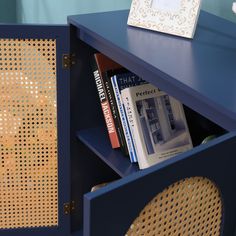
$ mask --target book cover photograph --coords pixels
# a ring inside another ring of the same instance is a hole
[[[132,136],[135,143],[138,161],[140,169],[145,168],[157,163],[165,160],[173,156],[192,148],[192,143],[187,124],[183,108],[181,103],[172,97],[168,95],[154,86],[149,84],[145,84],[134,87],[127,88],[121,91],[122,97],[127,115],[132,128]]]

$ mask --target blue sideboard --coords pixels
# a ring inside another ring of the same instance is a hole
[[[172,182],[185,177],[195,175],[207,176],[218,182],[215,178],[221,178],[221,166],[223,169],[223,160],[230,163],[232,168],[236,167],[231,158],[233,154],[227,156],[223,147],[228,141],[234,143],[236,123],[236,29],[235,24],[205,12],[201,11],[195,37],[191,40],[138,28],[127,26],[128,11],[110,12],[72,16],[68,17],[68,21],[71,26],[72,38],[76,37],[79,41],[73,50],[79,58],[77,63],[81,66],[71,69],[76,76],[74,89],[81,88],[81,93],[77,93],[76,101],[83,101],[75,105],[71,114],[77,114],[77,136],[82,146],[83,144],[120,176],[123,178],[94,193],[89,193],[84,196],[84,235],[124,235],[128,226],[127,222],[131,223],[134,215],[142,209],[143,204],[148,202],[160,186],[164,186],[168,180],[158,178],[162,171],[170,174],[172,169],[178,171]],[[97,51],[101,52],[112,59],[179,100],[184,104],[189,120],[189,124],[193,132],[194,148],[190,151],[143,171],[138,171],[137,166],[128,162],[121,152],[111,149],[104,130],[104,122],[97,119],[101,114],[101,110],[97,111],[100,104],[92,105],[98,101],[94,86],[93,76],[89,67],[91,55]],[[207,135],[212,132],[221,133],[221,137],[211,142],[210,146],[199,145],[203,134]],[[81,115],[88,105],[91,109],[88,116]],[[91,104],[84,104],[85,95],[90,100],[95,99]],[[200,155],[207,163],[194,161]],[[133,201],[133,195],[140,195],[137,201]],[[234,220],[236,213],[232,212],[230,217]],[[233,229],[224,230],[225,235]],[[213,154],[215,159],[215,165],[211,159]],[[150,183],[156,183],[156,190]],[[75,166],[80,165],[79,157]],[[225,178],[221,184],[227,185]],[[235,187],[229,190],[235,193]],[[235,149],[231,147],[227,152]],[[84,91],[83,88],[91,88]],[[210,168],[211,162],[214,168]]]
[[[221,231],[222,235],[232,235],[235,229],[236,221],[236,204],[232,201],[236,196],[236,188],[228,183],[236,178],[235,170],[236,164],[235,156],[236,132],[236,29],[235,24],[205,12],[201,11],[194,39],[190,40],[165,34],[127,26],[128,10],[68,16],[68,25],[64,26],[0,25],[0,39],[10,39],[21,40],[24,47],[36,47],[38,55],[47,56],[44,40],[56,40],[56,56],[53,62],[48,59],[50,65],[56,66],[56,70],[51,74],[56,75],[57,108],[58,168],[57,182],[58,186],[58,194],[57,205],[58,209],[57,224],[52,226],[45,223],[36,227],[24,223],[19,227],[6,224],[8,215],[0,214],[0,232],[2,236],[25,235],[34,235],[113,236],[124,235],[135,218],[143,208],[156,194],[171,184],[182,179],[194,176],[201,176],[212,180],[220,189],[224,205],[224,218]],[[101,52],[136,74],[182,102],[184,106],[194,145],[193,149],[144,170],[139,170],[137,164],[131,164],[128,158],[123,155],[121,151],[112,149],[109,142],[91,67],[91,56],[96,52]],[[0,73],[11,73],[4,63],[5,56],[4,51],[8,44],[3,41],[1,51]],[[220,136],[204,145],[200,145],[203,138],[214,133]],[[93,186],[108,181],[112,183],[94,192],[89,192]],[[6,199],[0,199],[0,209],[5,209]],[[27,220],[30,215],[22,210],[22,218]],[[42,50],[37,48],[38,39],[42,40]],[[37,189],[31,189],[26,195],[34,194]],[[31,214],[38,211],[36,202]],[[49,214],[45,214],[45,219],[53,217]],[[24,157],[31,158],[31,152]],[[22,63],[18,56],[16,62]],[[29,39],[36,40],[31,42],[27,45]],[[19,71],[23,71],[24,67],[20,66]],[[2,160],[8,156],[4,153]],[[14,172],[11,177],[14,183]],[[2,104],[7,100],[1,99]],[[27,168],[23,169],[27,175]],[[43,161],[45,156],[40,157]]]

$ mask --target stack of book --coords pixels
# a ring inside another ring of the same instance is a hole
[[[129,156],[132,163],[138,162],[139,168],[143,169],[151,166],[192,148],[192,143],[183,107],[180,102],[123,67],[101,53],[95,53],[92,60],[93,73],[97,88],[112,148],[120,148],[124,154]]]

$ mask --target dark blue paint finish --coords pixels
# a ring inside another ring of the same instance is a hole
[[[76,231],[71,234],[71,236],[83,236],[83,229],[79,229],[81,230]]]
[[[62,236],[66,235],[83,236],[108,236],[124,235],[129,226],[145,204],[168,185],[182,178],[193,176],[204,176],[214,181],[220,188],[224,204],[224,222],[223,235],[233,235],[236,219],[236,204],[234,200],[236,196],[236,190],[232,182],[236,177],[235,171],[236,163],[234,156],[236,141],[236,133],[228,134],[157,165],[145,170],[137,171],[135,165],[131,165],[119,151],[113,150],[109,147],[109,141],[105,136],[105,131],[98,128],[105,125],[103,118],[95,85],[89,63],[91,56],[97,49],[140,76],[179,99],[184,103],[230,131],[236,128],[236,71],[235,67],[236,57],[236,28],[234,24],[206,13],[201,12],[196,33],[194,39],[190,40],[142,29],[127,26],[128,10],[68,17],[71,24],[72,46],[71,52],[76,52],[76,66],[72,67],[71,72],[62,69],[61,55],[70,51],[69,30],[67,26],[0,25],[0,38],[57,38],[58,111],[59,195],[59,227],[0,230],[0,234],[4,236]],[[84,193],[88,192],[92,186],[108,178],[117,178],[113,170],[121,176],[126,177],[84,197],[84,211],[82,211],[82,198]],[[71,218],[63,214],[63,202],[70,202],[71,196],[78,204],[77,208]],[[84,214],[84,234],[82,230],[82,214]],[[77,129],[78,135],[80,140],[75,139]],[[103,161],[108,164],[111,168],[106,167]],[[70,176],[70,163],[72,172]]]
[[[71,29],[71,52],[76,55],[76,60],[75,65],[71,67],[70,90],[70,111],[71,115],[70,124],[71,171],[71,197],[75,202],[76,208],[71,217],[71,228],[73,232],[82,228],[83,220],[83,195],[91,190],[92,186],[105,182],[112,181],[119,178],[115,171],[109,167],[106,163],[96,156],[96,154],[76,138],[76,131],[85,130],[95,127],[105,126],[104,116],[103,116],[94,78],[92,69],[90,64],[91,58],[95,50],[77,38],[76,33],[77,29],[72,26]]]
[[[59,201],[58,205],[59,213],[59,226],[61,229],[57,232],[56,236],[61,235],[65,236],[70,234],[70,216],[66,216],[64,213],[63,204],[71,201],[71,173],[70,160],[71,156],[70,143],[70,120],[71,116],[70,107],[70,70],[64,69],[62,65],[62,60],[63,54],[67,54],[70,53],[70,40],[69,27],[67,26],[62,27],[62,32],[60,32],[60,36],[56,38],[57,46],[57,108],[58,142],[58,181],[58,187]],[[59,31],[60,27],[54,27]]]
[[[59,220],[58,227],[54,227],[26,228],[6,230],[0,230],[0,234],[3,236],[28,236],[32,235],[39,236],[61,236],[69,235],[70,231],[70,218],[63,213],[63,204],[70,201],[70,145],[69,140],[70,128],[70,117],[69,94],[69,76],[70,78],[69,70],[62,69],[62,55],[70,52],[69,30],[69,26],[46,26],[24,25],[0,25],[0,38],[41,39],[56,39],[57,63],[57,111],[58,133],[58,210]]]
[[[26,38],[37,39],[54,39],[60,37],[64,38],[68,37],[68,33],[69,27],[66,25],[44,25],[24,24],[0,24],[0,30],[1,28],[0,34],[0,38],[18,38],[22,39]],[[65,45],[66,48],[69,45]]]
[[[205,144],[145,170],[140,171],[133,175],[131,175],[92,193],[86,194],[84,198],[84,222],[84,235],[95,236],[117,236],[124,235],[133,221],[138,215],[145,205],[168,186],[173,183],[187,177],[201,176],[206,177],[213,181],[220,190],[222,196],[224,216],[222,227],[222,235],[232,235],[235,229],[236,215],[236,204],[235,200],[236,196],[236,188],[232,180],[236,179],[236,160],[234,156],[236,141],[236,133],[230,133]]]
[[[77,137],[86,145],[99,157],[113,169],[117,173],[122,177],[124,177],[137,172],[139,169],[137,164],[131,164],[130,160],[128,156],[124,156],[122,152],[120,150],[112,149],[111,146],[109,139],[107,135],[107,131],[105,127],[97,127],[99,128],[94,128],[83,130],[77,132]]]
[[[193,40],[182,38],[148,30],[127,26],[128,11],[116,11],[103,13],[74,16],[68,18],[69,22],[78,28],[78,37],[93,47],[102,52],[135,73],[164,90],[184,103],[223,127],[228,130],[235,130],[236,126],[236,71],[235,67],[236,61],[236,29],[235,24],[205,12],[201,12],[195,36]]]
[[[39,228],[20,228],[14,229],[0,230],[0,235],[3,236],[34,236],[32,235],[41,236],[51,236],[58,235],[60,236],[65,235],[69,235],[67,234],[62,234],[60,233],[63,229],[59,227],[41,227]]]

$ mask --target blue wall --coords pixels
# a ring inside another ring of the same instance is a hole
[[[232,4],[234,0],[202,0],[202,9],[212,13],[214,14],[222,17],[232,21],[235,22],[236,22],[236,13],[235,15],[232,11]]]
[[[122,9],[129,9],[131,0],[17,0],[18,18],[21,22],[40,23],[66,23],[67,17],[69,15],[94,12],[106,11]]]
[[[123,9],[130,9],[131,0],[17,0],[18,18],[20,21],[30,23],[66,23],[66,19],[67,15],[72,15],[76,14],[93,12],[114,10]],[[233,14],[231,8],[233,0],[202,0],[202,9],[236,22],[236,15]]]
[[[54,23],[58,24],[62,23],[66,23],[67,15],[86,13],[92,12],[125,9],[130,9],[131,0],[0,0],[0,22],[15,22],[18,18],[19,22],[32,23]],[[232,14],[231,8],[233,0],[202,0],[202,9],[230,20],[236,22],[236,15]]]
[[[16,0],[0,0],[0,22],[7,22],[12,23],[16,21]]]

